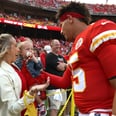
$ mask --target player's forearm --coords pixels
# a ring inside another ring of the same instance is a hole
[[[65,89],[71,86],[71,71],[67,68],[62,77],[48,73],[44,71],[42,71],[44,75],[45,73],[46,77],[50,77],[50,84],[56,87],[60,88],[64,88]]]

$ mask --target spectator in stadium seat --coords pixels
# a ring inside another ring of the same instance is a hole
[[[18,47],[20,51],[19,53],[19,57],[17,59],[15,63],[22,71],[26,78],[27,84],[28,82],[28,87],[32,86],[34,84],[39,84],[44,83],[44,80],[41,80],[40,70],[44,69],[43,68],[41,63],[37,56],[35,56],[33,49],[34,49],[32,40],[29,38],[25,37],[24,40],[25,41],[19,42]],[[41,91],[41,93],[40,91],[36,97],[36,100],[38,104],[39,116],[45,116],[47,113],[45,105],[43,100],[47,99],[46,98],[46,94],[45,91]],[[29,78],[30,76],[30,80]]]
[[[91,17],[89,11],[84,4],[77,2],[70,2],[68,5],[64,6],[59,10],[57,14],[57,18],[59,19],[59,24],[61,27],[61,32],[65,37],[67,41],[74,41],[71,51],[69,55],[69,60],[68,65],[64,74],[62,77],[49,74],[43,71],[43,73],[50,76],[50,83],[55,86],[57,87],[61,87],[66,88],[72,85],[74,96],[75,104],[77,108],[78,106],[79,112],[79,116],[112,116],[116,116],[116,23],[106,19],[101,19],[91,24],[90,25]]]
[[[51,52],[46,55],[46,66],[45,70],[50,73],[53,74],[57,75],[62,76],[65,70],[67,62],[66,61],[62,55],[60,54],[60,50],[61,48],[59,40],[55,39],[54,38],[51,42],[50,47],[51,45]],[[50,85],[47,89],[47,93],[50,94],[54,93],[54,95],[48,96],[49,100],[50,104],[49,102],[50,116],[57,116],[61,106],[64,105],[65,102],[67,97],[66,92],[61,93],[62,89],[58,88],[55,87]]]
[[[41,63],[40,58],[40,49],[36,47],[34,47],[33,50],[35,56]]]
[[[46,66],[46,55],[51,52],[51,46],[49,45],[45,45],[43,50],[44,51],[40,53],[40,59],[42,63],[44,70]]]
[[[26,96],[26,100],[27,104],[33,103],[35,98],[35,94],[40,90],[41,90],[45,89],[48,85],[49,83],[49,79],[46,84],[40,85],[36,85],[31,87],[28,92],[27,91],[25,95],[23,95],[23,91],[28,90],[27,85],[25,78],[19,69],[14,65],[12,63],[16,60],[19,50],[17,47],[17,44],[15,39],[12,35],[5,33],[1,34],[0,35],[0,116],[24,116],[24,112],[23,112],[26,108],[25,104],[24,103],[24,96]]]

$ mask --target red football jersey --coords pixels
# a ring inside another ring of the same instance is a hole
[[[72,83],[72,87],[74,91],[74,97],[75,103],[77,107],[81,113],[88,113],[92,110],[97,109],[111,109],[112,107],[113,98],[114,94],[114,90],[111,86],[109,82],[109,79],[114,76],[116,76],[116,25],[115,23],[108,20],[102,19],[90,25],[87,29],[77,36],[74,43],[71,51],[69,55],[69,59],[68,63],[69,65],[64,73],[63,77],[61,79],[57,76],[49,74],[45,72],[50,78],[50,83],[55,86],[65,88],[69,87]]]
[[[74,90],[75,105],[78,107],[80,112],[85,113],[89,113],[91,110],[96,109],[110,109],[112,108],[112,104],[114,93],[114,91],[111,86],[108,79],[114,76],[116,76],[116,25],[115,23],[108,20],[102,19],[90,25],[86,30],[76,37],[74,44],[70,53],[69,64],[71,65],[72,75],[72,87]]]

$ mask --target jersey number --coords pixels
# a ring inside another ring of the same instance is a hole
[[[85,74],[83,69],[81,68],[79,68],[73,71],[75,72],[72,74],[74,74],[73,79],[73,88],[75,92],[83,92],[84,91],[86,86],[85,81]]]

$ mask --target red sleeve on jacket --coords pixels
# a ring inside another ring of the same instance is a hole
[[[40,74],[40,75],[36,77],[32,77],[30,73],[27,69],[26,64],[25,66],[25,62],[24,62],[21,70],[26,79],[28,87],[29,88],[34,85],[37,84],[42,84],[46,82],[45,76],[42,74]]]

